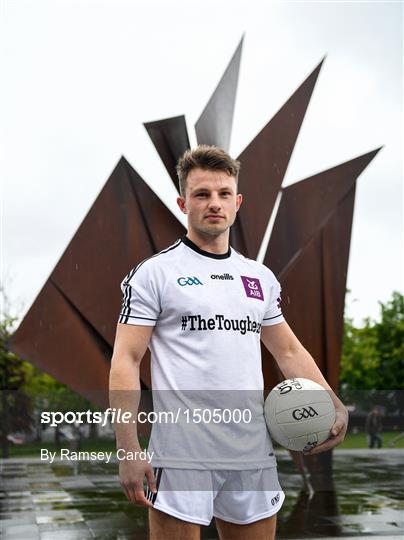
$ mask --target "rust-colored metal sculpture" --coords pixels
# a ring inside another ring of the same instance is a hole
[[[178,192],[179,190],[179,183],[176,171],[176,164],[183,153],[190,147],[187,129],[186,125],[185,116],[180,116],[152,122],[143,123],[170,176]]]
[[[379,151],[376,150],[292,185],[284,189],[264,261],[278,277],[283,289],[282,309],[287,320],[302,343],[312,354],[333,389],[338,389],[340,355],[342,346],[344,305],[356,179]],[[264,353],[263,367],[265,371],[266,390],[272,388],[278,381],[275,370],[268,369],[268,353]]]
[[[12,339],[11,348],[15,353],[28,360],[86,397],[106,407],[109,399],[107,394],[109,367],[117,319],[122,300],[119,284],[130,268],[143,259],[151,256],[173,242],[186,231],[183,227],[125,159],[122,157],[24,319]],[[148,362],[142,364],[142,378],[146,385],[150,380]]]
[[[237,220],[232,229],[232,241],[239,251],[244,253],[251,258],[256,258],[280,189],[301,125],[323,62],[321,62],[312,73],[239,156],[241,167],[239,184],[239,190],[244,196],[247,203],[240,207]]]
[[[11,349],[92,400],[95,391],[105,391],[117,317],[121,301],[119,283],[131,267],[170,244],[184,233],[184,229],[126,160],[122,157],[48,280],[12,339]],[[264,262],[276,273],[283,287],[283,309],[301,341],[314,356],[335,389],[337,385],[342,336],[343,311],[356,179],[376,154],[377,150],[283,189],[284,190]],[[273,118],[239,156],[241,162],[240,189],[246,200],[231,231],[232,246],[252,258],[256,257],[277,197],[321,67],[321,62]],[[198,142],[222,145],[226,150],[229,144],[242,46],[241,41],[224,75],[196,125]],[[184,116],[146,123],[145,127],[178,190],[175,168],[177,158],[190,146]],[[269,353],[263,349],[263,362],[266,390],[275,384],[281,375],[273,365]],[[142,381],[147,387],[151,379],[147,361],[142,363]],[[106,403],[106,393],[97,402]]]

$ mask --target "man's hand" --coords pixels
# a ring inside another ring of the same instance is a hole
[[[335,422],[331,429],[331,437],[305,454],[312,455],[329,450],[341,443],[344,439],[347,430],[348,422],[348,411],[340,400],[333,391],[325,379],[312,357],[299,341],[285,321],[275,325],[262,327],[261,338],[264,344],[274,357],[282,374],[287,379],[300,377],[309,379],[319,384],[328,391],[336,409],[336,417]]]
[[[307,452],[304,452],[304,455],[312,455],[320,453],[331,449],[343,442],[347,430],[348,424],[348,410],[344,407],[336,409],[336,415],[335,422],[331,429],[331,436],[325,441],[319,445]]]
[[[147,481],[150,491],[156,494],[156,481],[154,476],[153,469],[147,461],[143,460],[129,460],[123,459],[119,465],[119,477],[121,486],[125,493],[128,500],[138,505],[153,508],[153,504],[146,499],[144,491],[144,477],[146,476]]]

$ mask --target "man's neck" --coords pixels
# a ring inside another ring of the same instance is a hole
[[[202,250],[209,253],[218,254],[224,254],[228,252],[229,246],[229,230],[217,236],[208,235],[204,235],[192,230],[188,230],[187,237],[197,246]]]

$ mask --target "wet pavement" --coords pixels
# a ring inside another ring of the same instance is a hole
[[[116,463],[88,462],[69,463],[57,461],[52,464],[35,459],[21,459],[0,460],[0,528],[2,540],[84,540],[88,539],[113,540],[147,540],[147,512],[127,502],[118,484]],[[301,491],[302,481],[287,453],[278,453],[278,467],[281,484],[287,495],[284,505],[279,515],[277,538],[366,538],[404,539],[404,450],[339,450],[334,453],[334,491],[320,492],[311,496]],[[213,524],[202,529],[202,539],[216,539],[217,535]]]

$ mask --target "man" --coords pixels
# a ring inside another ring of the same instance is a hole
[[[284,495],[277,480],[275,459],[263,416],[263,380],[261,367],[260,338],[274,356],[285,378],[302,377],[314,380],[330,390],[336,407],[336,419],[331,438],[310,452],[315,453],[332,448],[343,440],[347,426],[347,411],[329,387],[312,358],[299,342],[283,318],[280,307],[280,285],[268,268],[237,253],[229,245],[229,229],[242,202],[242,195],[237,193],[239,163],[220,149],[203,145],[184,153],[177,166],[180,185],[179,209],[187,216],[188,234],[172,246],[140,264],[128,274],[122,285],[124,300],[117,330],[110,376],[111,406],[124,408],[136,415],[139,396],[132,391],[140,389],[139,366],[147,347],[150,346],[154,408],[161,410],[182,402],[194,421],[195,401],[220,416],[216,425],[210,416],[206,422],[185,423],[182,415],[178,425],[170,428],[154,424],[150,446],[156,454],[152,463],[156,468],[157,484],[150,464],[142,460],[120,462],[120,481],[129,500],[149,508],[150,536],[152,540],[170,538],[192,540],[200,538],[200,525],[209,523],[214,515],[221,540],[274,538],[277,513],[283,503]],[[117,447],[132,450],[141,449],[132,424],[116,424]],[[234,417],[230,424],[221,415],[221,403],[237,403],[237,398],[243,409],[253,413],[254,421],[238,423]],[[148,496],[143,493],[143,482],[145,475],[149,489]]]
[[[380,434],[382,431],[382,419],[381,415],[380,410],[376,405],[368,414],[366,419],[365,428],[368,435],[368,444],[369,448],[382,448],[382,439]]]

